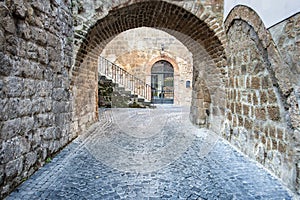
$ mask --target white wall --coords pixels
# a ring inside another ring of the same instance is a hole
[[[224,20],[225,20],[230,11],[237,5],[245,5],[251,8],[256,11],[256,13],[260,16],[264,23],[267,28],[289,17],[298,12],[300,12],[300,0],[224,0]]]

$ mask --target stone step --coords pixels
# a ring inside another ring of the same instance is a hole
[[[107,98],[99,97],[100,102],[99,105],[102,106],[107,107],[111,104],[111,107],[122,108],[126,108],[130,107],[135,108],[142,108],[149,107],[151,106],[151,102],[146,102],[145,99],[136,94],[135,94],[131,91],[126,90],[123,86],[113,82],[110,78],[102,75],[100,75],[99,78],[99,91],[100,89],[99,95],[101,95],[105,94],[105,96],[111,95],[110,96],[110,98]]]
[[[116,85],[115,90],[118,91],[122,91],[123,92],[124,91],[125,93],[125,88],[123,87],[117,87]]]
[[[137,101],[141,103],[142,103],[146,100],[143,98],[138,98]]]
[[[131,94],[131,98],[138,98],[138,95],[134,94]]]

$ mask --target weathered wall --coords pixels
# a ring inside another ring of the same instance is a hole
[[[160,30],[143,27],[141,28],[129,30],[122,33],[117,36],[106,46],[101,55],[102,56],[108,59],[140,79],[151,85],[151,68],[156,60],[163,60],[167,57],[173,60],[177,66],[173,66],[175,71],[174,88],[174,103],[180,105],[191,105],[191,87],[186,89],[186,81],[192,81],[192,55],[185,46],[174,37]],[[161,45],[164,45],[164,52],[161,51]]]
[[[0,8],[0,131],[0,199],[28,177],[38,168],[44,164],[46,158],[51,156],[70,141],[75,136],[70,132],[72,107],[68,72],[70,68],[72,59],[72,37],[73,33],[72,20],[69,7],[70,5],[61,1],[0,1]]]
[[[298,159],[296,166],[297,179],[296,181],[298,193],[300,193],[300,163],[299,159],[300,151],[300,112],[299,108],[300,102],[300,12],[280,23],[273,26],[269,30],[276,45],[279,51],[281,57],[286,64],[286,67],[288,67],[292,73],[291,74],[290,79],[293,80],[293,90],[291,95],[286,102],[290,105],[288,110],[290,119],[289,123],[294,133],[292,137],[295,139],[294,143],[295,143],[294,147],[295,155]]]
[[[300,134],[290,122],[292,114],[290,110],[296,106],[289,101],[296,96],[291,92],[295,90],[296,78],[289,67],[284,62],[271,37],[271,35],[255,12],[248,8],[243,6],[237,6],[229,15],[225,23],[228,39],[227,49],[228,61],[228,79],[226,89],[227,96],[226,101],[226,119],[224,125],[223,136],[249,156],[262,164],[283,180],[292,190],[297,190],[297,163],[299,159],[298,153],[296,147],[295,135]],[[295,41],[289,40],[292,44]],[[299,117],[297,123],[299,127]],[[299,107],[297,111],[299,114]]]

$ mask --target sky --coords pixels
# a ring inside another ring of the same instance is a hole
[[[236,5],[245,5],[251,8],[256,11],[263,21],[266,27],[268,28],[277,23],[299,12],[300,12],[300,0],[224,0],[224,20],[225,20],[230,11]]]

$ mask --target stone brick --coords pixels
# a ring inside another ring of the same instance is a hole
[[[227,116],[227,119],[230,121],[232,121],[232,115],[230,111]]]
[[[254,105],[258,105],[259,101],[258,103],[258,97],[255,92],[254,94],[253,92],[252,96],[253,100],[253,103]]]
[[[268,128],[268,136],[272,138],[273,139],[277,138],[276,131],[275,127],[271,126],[269,127]]]
[[[266,137],[267,136],[262,136],[261,138],[261,142],[264,144],[266,144],[266,140],[267,142]]]
[[[263,89],[267,89],[271,86],[272,86],[268,76],[264,76],[262,79],[262,87]]]
[[[261,91],[260,96],[260,101],[262,105],[263,105],[268,103],[268,99],[267,92],[263,91]]]
[[[250,82],[251,78],[248,76],[246,80],[246,88],[251,89],[251,80]]]
[[[244,126],[244,120],[242,116],[238,115],[237,114],[238,122],[238,126],[242,126],[240,127]]]
[[[274,121],[280,121],[281,117],[280,116],[280,110],[278,106],[268,106],[267,108],[269,116],[270,119]]]
[[[0,138],[4,140],[7,140],[17,136],[21,130],[19,129],[21,125],[21,119],[19,118],[17,119],[9,120],[4,122],[0,130],[1,130],[0,134]]]
[[[287,145],[282,142],[278,142],[278,151],[282,153],[285,153],[287,150]]]
[[[278,143],[276,139],[272,139],[272,148],[273,150],[277,150],[278,146]]]
[[[42,29],[33,27],[31,31],[32,31],[32,35],[35,40],[36,40],[37,44],[42,45],[42,46],[46,45],[47,41],[47,35],[45,31]]]
[[[244,105],[243,103],[243,115],[248,116],[249,116],[249,106],[248,105]]]
[[[237,115],[233,115],[233,125],[232,123],[233,127],[237,127],[238,125],[238,120]]]
[[[239,80],[237,76],[235,79],[235,88],[239,88],[240,87],[239,82]]]
[[[242,65],[241,68],[241,73],[242,75],[246,75],[247,71],[247,69],[246,65]]]
[[[277,138],[282,141],[285,139],[283,130],[281,128],[277,128]]]
[[[1,52],[0,53],[0,75],[7,76],[9,75],[12,69],[12,61],[5,55]]]
[[[252,104],[252,95],[249,93],[247,97],[247,98],[248,101],[246,101],[250,104]]]
[[[232,113],[236,113],[235,110],[235,105],[236,104],[232,103],[231,102],[230,109]]]
[[[266,111],[264,107],[259,107],[255,108],[255,114],[256,118],[262,120],[266,120]]]
[[[239,101],[237,104],[236,102],[236,107],[235,110],[236,108],[236,113],[241,115],[242,113],[242,105]]]
[[[62,88],[58,88],[54,90],[53,89],[52,97],[54,100],[59,101],[67,101],[69,99],[70,95],[68,90]]]
[[[27,45],[27,54],[29,58],[29,59],[36,60],[37,60],[38,56],[38,48],[36,44],[34,43],[28,42]]]
[[[6,47],[7,53],[8,51],[11,55],[16,56],[18,52],[18,40],[19,40],[17,36],[14,35],[10,35],[6,37],[6,45],[7,43]]]
[[[234,88],[234,77],[230,77],[229,80],[229,87]]]
[[[16,26],[14,20],[11,16],[7,16],[7,17],[2,18],[1,23],[3,27],[7,32],[12,33],[12,34],[16,32]]]
[[[248,130],[252,130],[253,122],[252,120],[246,117],[245,120],[245,122],[244,127]]]
[[[45,49],[41,47],[38,47],[38,61],[43,64],[48,64],[48,51]]]
[[[5,37],[3,31],[3,30],[0,29],[0,52],[3,52],[5,48]]]
[[[274,104],[277,103],[277,98],[275,93],[273,89],[269,89],[268,92],[269,102],[270,104]]]
[[[28,152],[30,153],[26,154],[25,159],[25,165],[28,169],[32,166],[37,162],[37,153],[35,152]]]
[[[1,166],[0,169],[0,185],[3,185],[4,183],[4,179],[5,181],[4,176],[5,174],[3,166]]]
[[[47,127],[51,127],[53,125],[54,121],[54,117],[51,115],[47,113],[48,114],[39,114],[35,116],[34,120],[34,124],[35,128]]]
[[[5,171],[6,179],[11,180],[15,177],[21,174],[23,167],[23,157],[21,157],[17,159],[11,161],[6,164]]]
[[[251,88],[254,89],[260,89],[261,86],[260,79],[259,77],[252,77],[251,80]]]

